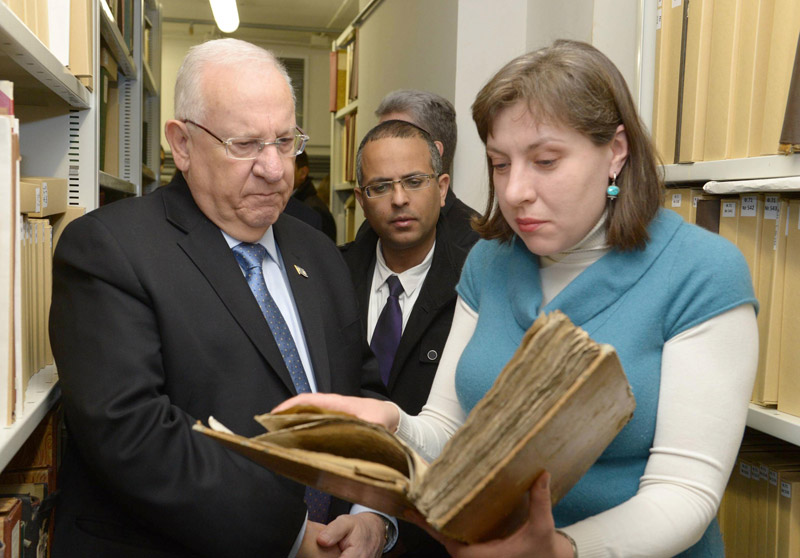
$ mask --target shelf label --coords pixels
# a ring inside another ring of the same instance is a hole
[[[788,498],[791,498],[791,491],[792,493],[791,487],[792,489],[791,484],[785,481],[781,481],[780,490],[781,488],[781,496]]]
[[[741,475],[747,478],[751,478],[751,466],[748,464],[740,461],[740,465],[739,469],[740,475]]]
[[[764,219],[773,220],[777,220],[779,216],[780,204],[779,200],[779,196],[765,196],[764,215]]]
[[[682,2],[682,0],[672,0],[672,8],[680,7]]]
[[[769,474],[769,480],[771,485],[773,486],[777,486],[778,482],[778,472],[770,469]]]
[[[42,204],[43,208],[47,208],[48,206],[48,190],[47,183],[43,181],[42,186]]]
[[[662,27],[662,8],[659,6],[657,13],[656,30],[660,30]]]
[[[743,196],[741,199],[741,217],[757,217],[757,196]]]
[[[767,466],[761,464],[760,469],[760,480],[765,480],[765,481],[769,479],[769,470]]]
[[[675,208],[676,207],[681,207],[682,203],[682,194],[678,193],[674,193],[673,192],[672,197],[671,207]]]
[[[735,201],[727,201],[722,203],[722,218],[735,218],[736,214],[737,202]]]

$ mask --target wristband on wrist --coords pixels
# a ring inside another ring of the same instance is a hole
[[[578,550],[577,545],[573,538],[562,530],[556,529],[556,533],[557,533],[567,539],[570,544],[572,548],[573,554],[573,558],[579,558]]]

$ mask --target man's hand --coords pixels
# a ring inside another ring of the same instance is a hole
[[[391,432],[396,432],[399,419],[398,408],[392,403],[375,399],[326,393],[303,393],[286,400],[279,404],[271,412],[278,412],[297,405],[311,405],[325,409],[348,413],[365,421],[382,425]]]
[[[368,512],[351,515],[343,515],[338,517],[322,530],[316,540],[318,545],[339,550],[342,558],[376,558],[381,556],[386,542],[385,535],[386,531],[384,521],[378,514]]]
[[[297,558],[337,558],[343,555],[337,546],[321,546],[316,542],[320,534],[326,527],[326,525],[310,521],[306,521],[306,529],[297,554]]]

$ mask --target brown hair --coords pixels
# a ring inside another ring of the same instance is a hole
[[[624,125],[629,149],[627,160],[616,179],[620,192],[616,200],[608,203],[607,240],[609,246],[623,251],[642,248],[649,238],[647,227],[661,205],[663,184],[658,172],[656,156],[651,140],[639,118],[624,79],[614,64],[592,45],[576,41],[558,40],[551,46],[518,57],[507,64],[482,88],[472,106],[473,117],[481,139],[485,144],[499,112],[521,101],[526,101],[534,118],[567,126],[585,135],[596,145],[605,145],[613,139],[619,124]],[[489,169],[489,198],[484,215],[476,220],[473,226],[484,238],[510,241],[514,234],[496,205],[491,161],[487,158]]]

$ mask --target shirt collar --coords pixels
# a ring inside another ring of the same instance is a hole
[[[377,280],[373,283],[376,292],[382,288],[389,276],[393,275],[397,275],[403,288],[403,292],[407,297],[411,296],[424,280],[431,265],[436,242],[434,242],[429,251],[421,263],[401,273],[396,273],[388,267],[382,254],[381,243],[379,238],[376,247],[376,258],[375,275]]]
[[[275,240],[273,228],[269,227],[263,236],[256,242],[262,245],[266,250],[268,255],[278,266],[282,268],[281,258],[278,255],[277,245]],[[220,229],[223,236],[231,249],[243,241],[236,239]]]

